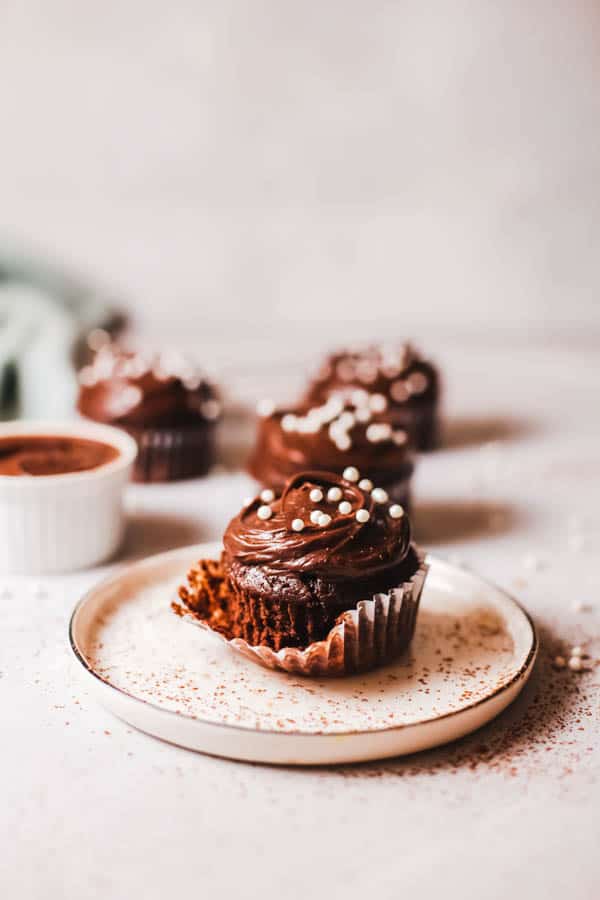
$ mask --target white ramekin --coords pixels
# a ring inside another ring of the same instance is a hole
[[[120,452],[117,459],[89,471],[43,476],[0,476],[0,573],[40,574],[81,569],[103,561],[116,552],[124,534],[123,492],[130,475],[137,451],[136,443],[128,434],[116,428],[89,422],[78,421],[65,423],[37,421],[15,421],[0,423],[0,438],[27,435],[54,435],[95,440],[110,444]]]

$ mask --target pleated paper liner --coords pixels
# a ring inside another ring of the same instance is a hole
[[[128,427],[125,429],[138,443],[138,454],[134,470],[134,480],[140,482],[163,482],[193,478],[207,473],[214,461],[215,424],[211,422],[202,422],[197,425],[174,427],[153,428],[149,427],[141,428]]]
[[[311,677],[336,677],[367,671],[388,663],[400,656],[410,643],[414,633],[420,600],[428,568],[422,552],[412,544],[418,567],[411,578],[392,590],[358,602],[356,607],[341,614],[325,639],[311,644],[304,649],[285,647],[276,651],[265,645],[252,646],[242,638],[231,638],[221,630],[214,628],[198,614],[176,602],[172,602],[173,609],[179,616],[213,634],[235,651],[255,662],[268,668]]]

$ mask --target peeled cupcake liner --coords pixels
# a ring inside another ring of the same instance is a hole
[[[393,661],[409,646],[414,633],[420,600],[428,569],[423,552],[413,544],[411,548],[417,560],[417,570],[409,580],[385,593],[377,593],[370,599],[358,601],[355,608],[342,613],[324,640],[313,642],[304,649],[285,647],[277,651],[262,645],[252,646],[242,638],[229,639],[187,608],[182,611],[186,620],[202,628],[236,651],[252,661],[270,669],[310,677],[337,677],[369,671]]]
[[[205,474],[214,462],[215,454],[215,422],[202,422],[197,425],[178,427],[123,427],[136,440],[138,447],[138,455],[134,469],[134,480],[141,482],[173,481],[196,477]]]

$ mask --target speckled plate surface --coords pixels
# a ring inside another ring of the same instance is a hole
[[[213,636],[178,619],[169,606],[190,565],[198,558],[217,555],[220,546],[210,544],[171,551],[134,564],[91,590],[75,609],[70,626],[71,645],[102,705],[143,732],[191,749],[243,760],[298,765],[352,762],[407,754],[448,742],[475,730],[500,713],[520,692],[532,669],[537,649],[536,632],[527,614],[507,594],[473,574],[432,557],[415,636],[410,652],[400,661],[372,673],[337,679],[310,679],[266,670],[237,654]]]

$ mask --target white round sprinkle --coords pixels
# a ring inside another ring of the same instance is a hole
[[[577,656],[574,656],[569,659],[568,666],[573,671],[581,671],[583,668],[583,662],[581,658]]]
[[[389,498],[387,492],[382,488],[374,488],[371,492],[371,496],[373,500],[377,503],[383,503],[387,502]]]
[[[313,524],[319,524],[319,520],[322,514],[322,511],[318,510],[313,510],[310,514],[310,519]]]
[[[402,430],[397,430],[393,432],[393,442],[398,446],[403,446],[407,441],[407,433]]]
[[[351,429],[355,424],[356,420],[354,414],[348,411],[344,411],[337,420],[338,424],[341,429],[346,430]]]
[[[352,510],[352,506],[350,502],[345,500],[338,504],[338,511],[343,515],[349,514]]]
[[[403,403],[409,398],[409,391],[404,382],[399,380],[393,382],[390,387],[390,394],[393,400],[397,403]]]
[[[331,502],[336,502],[342,499],[343,494],[342,490],[338,487],[333,486],[329,489],[327,493],[327,500]]]
[[[392,518],[397,519],[401,518],[404,514],[404,510],[402,506],[398,504],[392,504],[389,509],[389,513]]]
[[[84,366],[79,373],[79,382],[84,386],[90,387],[95,385],[97,381],[97,378],[95,370],[92,366]]]
[[[271,503],[275,498],[275,494],[273,490],[268,488],[261,491],[260,495],[260,499],[266,504]]]
[[[141,402],[143,396],[142,391],[137,385],[128,385],[121,393],[120,398],[123,408],[129,410]]]
[[[194,392],[198,390],[201,385],[203,381],[202,375],[191,375],[182,380],[184,386],[188,391]]]
[[[274,402],[271,399],[265,398],[260,400],[257,404],[256,410],[258,415],[262,417],[268,417],[274,413],[276,407]]]
[[[96,352],[105,346],[109,345],[111,341],[110,335],[106,330],[99,328],[94,328],[88,335],[86,341],[90,349]]]
[[[343,474],[343,478],[349,481],[354,482],[358,482],[360,478],[360,474],[357,468],[353,466],[349,466],[344,469]]]
[[[407,380],[407,387],[411,394],[419,394],[424,392],[428,385],[428,379],[426,375],[420,372],[412,373]]]
[[[292,528],[294,531],[299,532],[303,530],[304,528],[304,522],[301,518],[297,518],[292,521]]]
[[[389,439],[392,433],[391,426],[387,423],[371,423],[366,430],[366,436],[368,441],[372,443],[377,443]]]
[[[297,426],[297,417],[292,414],[285,414],[281,420],[281,426],[284,431],[289,433],[295,431]]]
[[[571,656],[574,657],[579,657],[583,656],[584,652],[582,647],[577,645],[572,648],[571,652]]]
[[[351,400],[352,404],[356,407],[361,407],[368,403],[369,399],[369,395],[367,391],[363,389],[359,388],[353,391],[351,395]]]
[[[367,478],[362,478],[357,486],[362,490],[367,491],[371,491],[373,488],[373,484],[371,480]]]
[[[377,379],[377,367],[370,364],[367,364],[360,367],[357,372],[358,377],[360,381],[366,384],[373,384]]]
[[[317,488],[313,488],[310,492],[309,497],[312,502],[316,503],[320,502],[323,498],[323,493],[321,489]]]
[[[266,505],[263,505],[258,508],[257,513],[258,518],[262,520],[268,520],[272,515],[272,510],[270,506]]]
[[[387,407],[387,401],[386,397],[382,394],[373,394],[369,400],[369,406],[372,411],[378,413],[384,412]]]
[[[565,658],[559,655],[554,658],[553,663],[556,668],[563,668],[566,666],[566,662]]]
[[[355,419],[360,423],[365,424],[369,422],[371,418],[371,413],[370,409],[366,406],[356,409],[355,415]]]
[[[205,418],[211,421],[217,420],[221,412],[221,406],[219,402],[210,398],[201,404],[201,411]]]
[[[348,451],[352,447],[352,442],[346,433],[341,434],[334,439],[335,446],[339,451],[344,452]]]
[[[319,526],[326,527],[330,524],[332,520],[330,515],[325,513],[321,513],[318,522]]]
[[[338,376],[340,380],[348,382],[352,380],[355,374],[354,365],[350,361],[346,360],[341,360],[336,367],[336,371]]]
[[[356,512],[355,517],[358,522],[363,524],[369,521],[370,517],[369,511],[365,509],[361,509]]]

